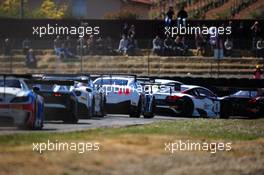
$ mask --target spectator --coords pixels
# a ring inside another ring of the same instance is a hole
[[[173,46],[173,50],[175,55],[180,55],[181,56],[185,54],[185,49],[184,44],[183,44],[181,39],[180,36],[177,36],[174,41]]]
[[[37,62],[33,49],[29,49],[29,50],[26,56],[26,63],[27,67],[32,68],[36,68],[37,66]]]
[[[152,49],[154,53],[160,56],[161,55],[162,55],[163,44],[162,41],[158,35],[153,39],[152,43],[153,45],[153,49]]]
[[[7,56],[11,56],[12,48],[11,47],[11,43],[9,38],[6,38],[4,41],[3,49],[4,51],[4,55]]]
[[[80,37],[77,41],[77,49],[76,47],[77,51],[77,54],[82,55],[86,54],[85,49],[86,51],[86,46],[85,39],[82,37]]]
[[[164,54],[167,55],[172,55],[173,51],[173,41],[168,34],[165,40],[164,41],[164,45],[163,43],[164,47]]]
[[[134,25],[131,25],[128,32],[128,36],[132,36],[132,34],[135,38],[136,34],[136,30]]]
[[[200,55],[205,55],[206,40],[205,36],[201,33],[196,33],[195,36],[195,41],[197,52],[197,56]]]
[[[261,27],[260,29],[259,24],[257,20],[251,28],[252,34],[252,50],[255,50],[256,48],[256,44],[260,37],[261,33]]]
[[[262,78],[262,74],[263,74],[262,70],[261,70],[259,65],[256,65],[256,69],[253,74],[253,79],[261,79]]]
[[[134,35],[131,35],[128,39],[127,50],[127,54],[130,55],[135,55],[137,46],[137,42]]]
[[[125,23],[122,30],[122,35],[128,36],[128,34],[129,28],[127,23]]]
[[[256,47],[257,55],[255,56],[259,57],[263,57],[264,55],[264,42],[262,38],[260,38],[257,42]]]
[[[178,28],[180,26],[186,26],[186,21],[188,17],[188,14],[185,10],[183,5],[177,15],[177,24]]]
[[[95,53],[96,47],[96,40],[95,40],[93,35],[90,35],[86,42],[87,53],[91,55],[93,55]]]
[[[71,36],[67,36],[65,41],[65,45],[67,52],[72,53],[70,54],[74,55],[73,52],[74,54],[73,43],[70,37]]]
[[[28,52],[31,47],[31,42],[27,37],[24,41],[23,39],[22,46],[23,54],[26,55],[27,55]]]
[[[107,37],[105,41],[106,50],[106,54],[113,55],[114,53],[113,47],[113,43],[111,37]]]
[[[103,41],[102,37],[99,37],[95,40],[96,54],[100,54],[104,53],[104,49],[105,50]]]
[[[62,47],[62,41],[58,35],[54,41],[54,50],[56,55],[60,57],[62,54],[62,50],[61,45]]]
[[[118,49],[118,52],[123,54],[127,54],[128,44],[128,40],[126,36],[124,35],[123,35],[121,40],[120,41]]]
[[[232,39],[231,41],[229,38],[227,38],[224,44],[225,52],[225,56],[229,57],[230,56],[232,55],[233,45]]]
[[[170,26],[173,19],[174,13],[173,7],[171,6],[170,5],[168,12],[166,14],[165,20],[165,24],[166,26]]]

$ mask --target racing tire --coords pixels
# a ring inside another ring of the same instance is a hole
[[[129,113],[130,118],[140,118],[141,113],[142,101],[140,97],[137,107],[131,105],[130,108],[130,115]]]
[[[78,118],[73,114],[68,118],[63,120],[64,123],[69,124],[77,124],[78,122]]]
[[[88,119],[90,119],[95,116],[95,100],[93,97],[92,104],[92,105],[88,112],[89,112],[88,115]]]
[[[151,109],[153,109],[151,111],[153,112],[147,113],[146,112],[143,116],[145,117],[143,118],[151,119],[149,118],[154,118],[156,109],[155,100],[154,98],[153,101],[151,105]]]
[[[43,128],[44,124],[44,116],[43,116],[41,121],[40,126],[35,126],[35,121],[34,122],[34,128],[32,129],[37,130],[41,130]],[[37,115],[37,110],[35,110],[35,115],[36,117]],[[44,104],[42,104],[42,109],[44,109]],[[36,118],[35,116],[35,120],[36,120]],[[37,105],[37,104],[36,103],[36,105]]]
[[[104,117],[105,115],[104,106],[105,108],[106,101],[103,99],[105,99],[102,95],[100,103],[100,115],[99,113],[98,117]]]
[[[192,100],[188,97],[182,97],[180,100],[182,109],[179,114],[181,117],[192,117],[192,116],[194,109],[194,104]]]

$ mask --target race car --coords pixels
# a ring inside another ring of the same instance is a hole
[[[228,118],[231,116],[243,116],[252,118],[263,117],[264,115],[264,97],[262,92],[257,90],[249,90],[251,91],[245,90],[240,90],[233,94],[220,98],[221,100],[221,118]]]
[[[94,84],[98,87],[100,87],[100,91],[104,93],[106,97],[106,112],[112,114],[129,114],[130,118],[131,117],[137,118],[140,117],[142,110],[142,96],[140,92],[138,91],[139,85],[137,82],[136,76],[128,75],[101,75],[101,76],[97,78],[94,80]]]
[[[48,80],[39,80],[39,82],[35,80],[33,85],[36,93],[40,95],[44,98],[45,103],[44,104],[44,110],[45,120],[61,120],[65,122],[66,123],[77,123],[79,119],[78,112],[78,101],[75,93],[71,91],[70,92],[70,87],[74,85],[73,81],[51,80],[46,79]]]
[[[9,75],[10,76],[3,75],[0,81],[0,125],[8,126],[13,125],[23,128],[28,129],[43,129],[44,111],[44,106],[43,97],[37,94],[32,90],[31,90],[25,82],[25,78],[22,78],[17,76]]]
[[[209,117],[214,118],[219,117],[220,111],[220,101],[216,95],[208,89],[203,87],[191,85],[180,85],[180,89],[176,86],[167,85],[162,88],[154,94],[156,103],[156,108],[165,110],[172,112],[175,116],[189,117],[193,116],[194,117]]]
[[[102,117],[105,115],[104,110],[105,99],[105,95],[97,90],[92,81],[89,75],[85,75],[59,74],[54,74],[52,75],[45,75],[41,78],[47,80],[65,80],[74,81],[74,85],[69,87],[69,91],[73,92],[77,99],[78,103],[77,107],[79,108],[77,110],[79,118],[85,118],[83,119],[94,117],[92,116]]]

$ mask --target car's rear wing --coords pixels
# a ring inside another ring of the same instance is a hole
[[[0,80],[2,76],[4,79],[11,77],[9,78],[19,78],[28,79],[32,79],[33,78],[31,74],[0,74]]]
[[[75,81],[67,80],[45,80],[37,79],[33,80],[35,79],[29,79],[31,80],[26,80],[24,81],[28,84],[35,85],[54,85],[69,86],[73,86],[75,83]]]
[[[93,79],[94,79],[102,77],[111,77],[109,78],[117,76],[123,77],[132,78],[136,81],[137,81],[137,75],[133,74],[114,74],[110,73],[112,74],[101,74],[95,75],[97,74],[91,75],[89,76]]]
[[[88,82],[92,79],[91,78],[89,74],[36,74],[32,76],[36,79],[51,80],[57,80],[74,81],[84,83],[90,83]]]

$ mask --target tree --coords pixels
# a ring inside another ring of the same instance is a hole
[[[43,18],[58,19],[63,18],[65,15],[66,9],[67,11],[67,6],[65,5],[59,6],[61,7],[56,6],[55,2],[52,0],[44,0],[40,8],[40,9],[37,10],[33,12],[33,17],[38,18]]]
[[[3,17],[19,17],[19,10],[20,4],[20,0],[5,0],[0,6],[0,16]]]

